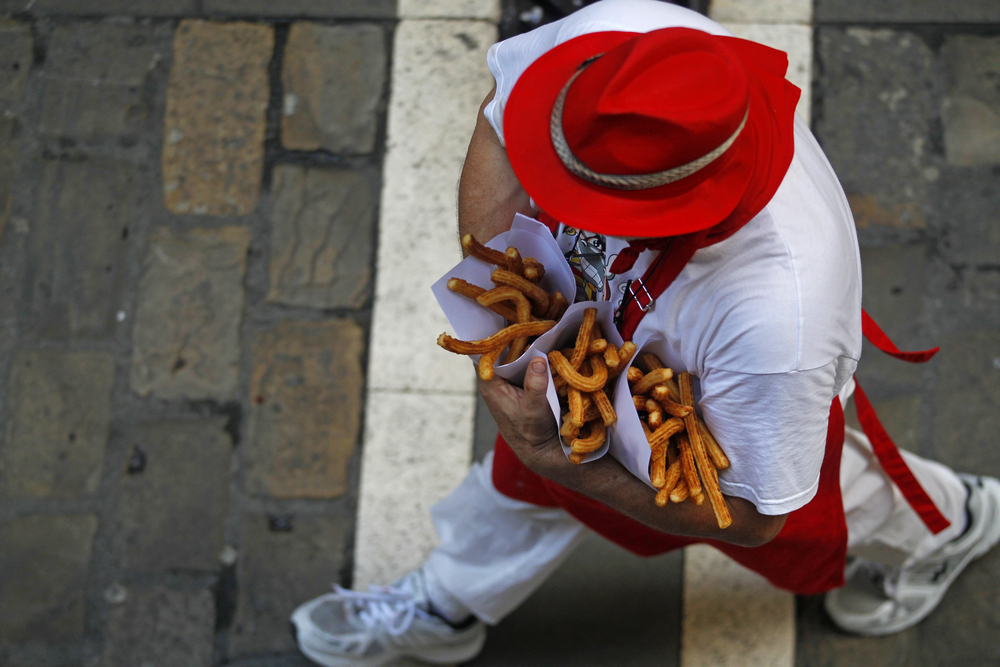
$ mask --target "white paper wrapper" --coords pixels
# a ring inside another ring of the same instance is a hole
[[[434,284],[431,289],[459,340],[481,340],[499,331],[505,325],[502,317],[472,300],[448,290],[447,283],[450,278],[457,277],[486,289],[495,288],[490,277],[496,266],[468,256]],[[545,266],[545,274],[539,285],[548,292],[560,291],[569,301],[575,297],[576,289],[575,279],[548,227],[519,213],[513,221],[511,230],[499,235],[485,245],[502,252],[511,246],[517,248],[522,257],[533,257]],[[543,345],[543,339],[556,331],[558,327],[535,341],[518,360],[510,364],[495,366],[495,373],[515,384],[521,384],[533,351],[539,349],[546,353],[552,349]],[[471,357],[475,363],[479,361],[479,354]]]
[[[628,367],[619,375],[613,402],[618,418],[615,427],[615,433],[610,450],[611,455],[622,464],[634,475],[652,488],[649,475],[649,465],[652,453],[635,408],[626,376]],[[669,356],[667,342],[660,336],[654,334],[642,340],[636,341],[637,349],[628,366],[634,365],[646,353],[653,353],[665,363]]]
[[[479,340],[494,334],[504,326],[503,318],[473,301],[448,289],[447,283],[450,278],[457,277],[487,289],[495,287],[490,278],[495,266],[469,256],[450,270],[431,287],[457,337],[462,340]],[[548,228],[534,220],[517,214],[510,231],[499,235],[485,245],[491,248],[502,251],[511,246],[516,247],[523,257],[533,257],[543,263],[547,272],[539,284],[549,292],[560,291],[571,301],[576,295],[576,280]],[[623,341],[613,322],[613,305],[609,302],[580,302],[570,306],[555,328],[537,338],[520,358],[511,364],[494,366],[495,374],[517,385],[522,385],[527,365],[536,357],[543,358],[548,368],[547,354],[554,349],[573,346],[586,309],[592,307],[598,308],[597,321],[607,339],[620,348]],[[561,410],[554,386],[550,380],[547,390],[547,398],[557,423],[561,423]],[[614,426],[611,426],[604,447],[586,456],[585,462],[595,460],[606,454],[614,438]],[[560,439],[564,452],[568,457],[571,452],[569,445]],[[479,355],[471,357],[478,363]]]
[[[535,346],[537,354],[532,357],[545,354],[552,350],[574,346],[577,334],[586,309],[596,307],[598,311],[596,321],[600,326],[607,340],[620,347],[623,341],[613,322],[613,305],[609,302],[582,302],[571,305],[557,326],[538,339]],[[557,428],[561,423],[561,410],[553,382],[549,381],[547,388],[547,397],[556,420]],[[614,425],[608,431],[605,443],[601,448],[587,455],[584,462],[589,462],[600,458],[607,452],[614,438]],[[567,458],[571,452],[569,444],[560,437],[560,442]]]

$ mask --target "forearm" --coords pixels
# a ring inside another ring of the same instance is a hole
[[[580,465],[574,465],[568,462],[560,449],[548,448],[543,457],[531,462],[536,472],[560,484],[594,499],[648,526],[665,533],[689,537],[710,538],[742,546],[758,546],[772,540],[784,524],[784,516],[768,516],[759,514],[751,503],[739,498],[723,496],[734,520],[732,525],[724,530],[719,528],[709,501],[699,505],[688,502],[659,507],[653,502],[655,492],[628,471],[621,463],[609,456],[603,456],[600,460]]]
[[[535,215],[528,196],[518,181],[511,167],[504,148],[483,113],[483,109],[493,96],[491,91],[481,106],[475,130],[469,146],[460,181],[458,203],[460,236],[470,232],[479,240],[484,242],[509,229],[515,213]]]

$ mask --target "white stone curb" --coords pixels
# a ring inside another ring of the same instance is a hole
[[[685,557],[681,667],[789,667],[794,664],[795,638],[794,596],[774,587],[761,576],[745,568],[709,545],[695,545],[686,549]]]
[[[480,103],[493,84],[484,56],[496,39],[497,0],[402,0],[395,34],[377,254],[377,272],[369,357],[367,400],[355,552],[354,587],[365,587],[370,583],[388,583],[422,563],[437,542],[428,508],[459,484],[470,466],[475,405],[473,367],[466,358],[450,354],[435,346],[436,337],[449,327],[432,295],[430,285],[461,258],[457,230],[457,183]],[[444,20],[410,17],[449,17]]]

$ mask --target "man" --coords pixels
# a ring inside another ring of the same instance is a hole
[[[720,531],[708,503],[655,507],[652,491],[610,456],[576,467],[565,459],[545,396],[549,373],[541,360],[530,364],[521,389],[499,379],[479,385],[501,433],[495,451],[431,512],[442,543],[423,566],[393,585],[366,592],[338,591],[302,605],[292,617],[301,650],[318,664],[375,666],[403,654],[434,662],[461,662],[477,654],[485,638],[484,623],[495,624],[531,594],[577,545],[587,527],[642,556],[698,542],[708,542],[785,589],[800,593],[828,592],[827,607],[834,621],[849,631],[879,635],[911,627],[931,612],[962,567],[1000,540],[1000,481],[958,475],[887,444],[859,389],[856,402],[873,440],[843,426],[842,405],[854,391],[862,330],[885,350],[895,350],[861,314],[860,269],[853,221],[836,177],[805,124],[793,115],[799,92],[783,78],[788,62],[780,52],[734,38],[704,16],[653,0],[604,0],[560,21],[493,46],[488,61],[498,84],[484,102],[464,167],[459,196],[459,227],[485,241],[508,229],[515,212],[551,221],[560,240],[581,230],[605,255],[588,275],[604,284],[585,285],[578,296],[613,299],[625,339],[663,338],[669,367],[697,376],[702,414],[732,463],[719,479],[734,524]]]

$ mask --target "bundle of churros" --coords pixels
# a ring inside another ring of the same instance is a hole
[[[659,489],[654,501],[662,508],[669,502],[679,503],[685,500],[701,505],[707,495],[720,528],[727,528],[733,522],[719,488],[718,470],[729,467],[729,460],[697,412],[693,392],[692,376],[687,372],[680,373],[675,383],[672,370],[664,366],[655,354],[642,354],[640,358],[643,368],[634,365],[627,370],[627,377],[633,403],[638,413],[651,450],[649,475],[652,486]]]
[[[503,365],[512,363],[521,357],[533,338],[553,328],[569,306],[567,298],[559,291],[550,293],[537,284],[545,276],[545,266],[533,257],[523,257],[515,247],[508,247],[504,253],[487,247],[467,233],[462,239],[462,246],[467,254],[497,267],[491,274],[491,280],[497,286],[489,290],[458,278],[449,279],[447,285],[449,290],[473,300],[503,317],[509,324],[488,338],[472,341],[462,341],[442,332],[438,339],[438,345],[451,352],[467,355],[481,355],[478,365],[478,376],[486,382],[494,377],[493,367],[506,349]]]
[[[570,448],[569,460],[575,464],[583,463],[587,455],[601,448],[606,441],[608,428],[618,420],[611,399],[612,385],[608,383],[625,368],[635,350],[635,343],[627,342],[619,348],[604,336],[597,319],[597,308],[585,308],[582,321],[576,336],[574,347],[549,352],[548,359],[556,393],[560,397],[561,419],[560,435]]]

